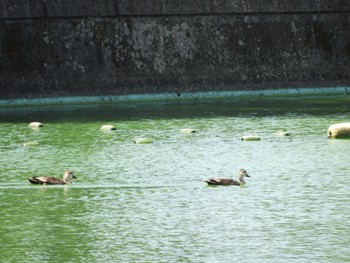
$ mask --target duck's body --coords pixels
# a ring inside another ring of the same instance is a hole
[[[240,186],[245,184],[244,177],[250,177],[247,173],[245,169],[240,169],[239,174],[239,179],[238,181],[230,178],[211,178],[205,181],[209,185],[233,185]]]
[[[29,177],[28,179],[31,184],[50,185],[60,185],[71,184],[70,179],[77,179],[77,177],[70,171],[68,171],[64,173],[63,179],[57,178],[56,177],[42,176]]]
[[[211,178],[205,181],[206,182],[209,184],[207,185],[235,185],[239,186],[242,184],[238,181],[233,179],[227,178]]]

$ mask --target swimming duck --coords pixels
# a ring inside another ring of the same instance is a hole
[[[205,181],[209,185],[233,185],[240,186],[245,184],[244,177],[250,177],[245,169],[240,169],[239,174],[239,179],[238,181],[230,178],[211,178]]]
[[[69,181],[72,179],[78,179],[73,173],[72,171],[66,171],[63,176],[63,179],[55,178],[56,177],[41,176],[29,177],[28,179],[31,184],[39,184],[44,185],[48,184],[53,185],[61,185],[68,184],[72,183]]]

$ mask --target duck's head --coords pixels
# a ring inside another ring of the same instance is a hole
[[[63,180],[66,181],[70,181],[70,179],[77,179],[79,178],[75,176],[72,171],[67,171],[64,173]]]
[[[239,174],[240,177],[250,177],[245,169],[240,169]]]
[[[250,177],[245,169],[240,169],[239,174],[239,181],[243,184],[245,184],[244,177]]]

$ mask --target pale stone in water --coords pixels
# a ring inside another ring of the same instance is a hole
[[[327,133],[328,138],[333,138],[331,139],[340,138],[350,138],[350,123],[336,123],[338,124],[333,124],[328,128]]]
[[[245,136],[242,136],[241,140],[248,141],[259,141],[262,139],[258,136],[254,135],[249,135]]]
[[[43,127],[43,124],[39,122],[33,122],[29,123],[28,127],[32,128],[33,129],[40,128],[38,127]]]
[[[112,125],[102,125],[100,129],[102,131],[107,131],[116,130],[116,128]]]
[[[279,131],[275,133],[276,138],[277,137],[281,137],[290,136],[290,133],[289,133],[285,131]]]
[[[153,143],[153,140],[152,139],[144,138],[138,138],[134,140],[134,143],[138,144],[142,144]]]
[[[194,133],[197,131],[195,129],[187,128],[183,128],[185,129],[181,129],[180,132],[183,133]]]

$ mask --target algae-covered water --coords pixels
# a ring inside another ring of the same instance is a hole
[[[66,105],[0,108],[0,262],[350,262],[350,223],[349,217],[350,195],[350,140],[331,140],[326,138],[327,128],[333,123],[350,122],[350,98],[341,96],[314,97],[228,98],[172,102],[137,102],[94,105]],[[70,168],[80,179],[67,186],[31,186],[26,177],[38,175],[60,176]],[[210,177],[236,177],[240,168],[245,168],[251,176],[244,187],[207,187],[204,180]],[[39,120],[45,126],[38,130],[28,129],[28,123]],[[242,135],[256,135],[261,137],[260,141],[240,141]],[[153,140],[153,144],[135,144],[134,139],[143,137]],[[105,124],[115,125],[116,131],[100,132],[100,127]],[[274,133],[280,130],[289,131],[290,137],[275,137]],[[196,133],[184,134],[179,131],[183,128],[196,128]],[[30,142],[28,146],[21,145]]]

